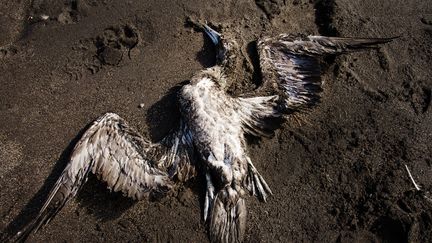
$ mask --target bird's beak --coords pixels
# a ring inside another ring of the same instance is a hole
[[[218,45],[220,43],[221,39],[221,34],[216,31],[210,27],[206,24],[203,24],[205,33],[210,37],[210,38],[215,45]]]

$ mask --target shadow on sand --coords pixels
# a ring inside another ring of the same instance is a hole
[[[28,235],[18,237],[16,234],[24,229],[38,214],[53,187],[68,163],[72,152],[75,146],[86,131],[92,124],[92,122],[79,131],[79,132],[73,139],[62,153],[60,157],[55,164],[50,174],[40,189],[25,206],[19,214],[6,228],[1,237],[1,242],[18,241],[24,241]],[[88,180],[79,191],[76,198],[80,207],[85,208],[87,213],[91,214],[101,221],[106,221],[115,219],[119,217],[127,210],[134,205],[136,201],[123,196],[121,192],[110,192],[107,188],[106,183],[99,181],[96,176],[90,173]],[[158,141],[170,132],[174,128],[178,126],[180,114],[177,104],[177,95],[182,86],[189,81],[184,81],[169,90],[166,95],[148,109],[146,120],[149,125],[150,136],[152,141]],[[202,194],[204,187],[197,185],[194,181],[203,179],[198,177],[185,184],[189,187],[196,193]]]

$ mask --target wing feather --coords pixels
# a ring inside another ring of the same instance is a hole
[[[274,128],[267,118],[275,118],[280,116],[280,113],[277,108],[278,106],[277,102],[280,98],[276,95],[272,96],[257,97],[247,98],[235,98],[235,104],[242,123],[243,130],[247,133],[256,136],[261,136],[268,137],[272,135]]]
[[[69,162],[49,194],[37,217],[16,235],[17,240],[23,240],[32,232],[38,230],[42,225],[47,223],[69,200],[75,196],[87,179],[88,173],[92,172],[101,180],[105,181],[109,189],[116,191],[121,191],[124,195],[137,200],[143,199],[151,193],[164,193],[172,187],[172,177],[177,174],[181,174],[189,178],[194,175],[193,161],[191,161],[193,153],[192,139],[186,125],[182,123],[179,129],[171,133],[161,142],[156,144],[146,140],[126,123],[121,117],[113,113],[107,113],[99,118],[89,127],[75,146]],[[167,170],[171,171],[168,175]]]
[[[339,54],[371,48],[375,48],[379,44],[389,42],[393,38],[373,39],[349,38],[314,36],[295,36],[283,34],[273,38],[261,38],[258,42],[258,50],[260,58],[260,64],[263,81],[263,88],[270,87],[275,90],[278,95],[247,98],[236,98],[237,111],[239,112],[244,131],[255,136],[271,136],[275,127],[267,118],[273,118],[281,116],[284,112],[302,109],[310,107],[319,102],[321,89],[321,69],[319,60],[320,56],[331,54]]]
[[[263,87],[270,85],[286,98],[283,107],[286,110],[296,110],[309,107],[319,102],[321,89],[321,70],[319,61],[319,57],[325,55],[346,53],[371,48],[376,48],[378,44],[386,43],[394,38],[375,38],[371,39],[361,38],[348,38],[334,37],[312,36],[295,36],[283,34],[273,38],[263,38],[258,41],[258,50],[260,58],[260,65],[263,78]]]
[[[167,136],[161,141],[159,146],[163,146],[166,150],[158,161],[160,162],[160,167],[166,168],[168,174],[171,178],[175,178],[180,181],[186,181],[192,177],[196,175],[196,171],[194,162],[195,158],[194,148],[192,135],[190,130],[186,123],[181,120],[178,129]]]

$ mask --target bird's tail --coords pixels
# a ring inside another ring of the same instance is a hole
[[[231,187],[227,186],[216,194],[213,203],[209,225],[210,242],[226,243],[237,242],[242,242],[245,230],[246,222],[246,216],[247,214],[245,201],[237,191]]]

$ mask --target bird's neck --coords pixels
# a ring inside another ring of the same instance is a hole
[[[223,73],[226,78],[226,83],[222,84],[221,85],[224,90],[226,90],[230,87],[236,76],[241,68],[240,55],[240,50],[236,42],[229,42],[228,43],[224,43],[218,48],[217,61],[217,65],[220,66]]]

